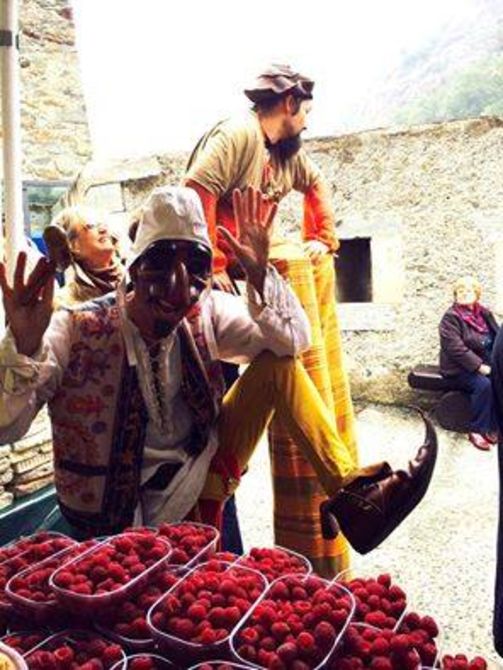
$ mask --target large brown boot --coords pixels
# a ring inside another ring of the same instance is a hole
[[[345,485],[334,497],[322,503],[320,510],[323,536],[328,540],[336,537],[340,529],[354,549],[362,554],[369,552],[380,544],[402,521],[413,510],[423,497],[430,483],[437,457],[437,438],[435,430],[429,419],[421,412],[426,428],[425,442],[420,448],[414,460],[410,461],[408,469],[393,471],[387,463],[359,470],[349,484]]]

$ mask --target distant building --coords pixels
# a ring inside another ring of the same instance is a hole
[[[66,0],[20,0],[19,7],[20,29],[20,44],[21,112],[23,162],[22,169],[25,222],[31,221],[32,233],[37,234],[51,218],[55,204],[67,189],[71,181],[91,156],[91,149],[88,126],[75,42],[75,33],[70,2]]]

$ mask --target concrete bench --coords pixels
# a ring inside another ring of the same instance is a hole
[[[468,432],[471,413],[470,400],[468,394],[455,389],[449,384],[449,380],[441,375],[439,367],[434,365],[420,365],[413,368],[408,375],[408,385],[415,389],[439,393],[441,395],[434,409],[434,413],[438,422],[444,429],[456,432],[464,433]]]

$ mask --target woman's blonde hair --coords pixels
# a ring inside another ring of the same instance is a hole
[[[480,299],[482,289],[481,284],[474,276],[467,276],[469,275],[458,278],[452,286],[454,299],[456,301],[458,292],[461,288],[472,287],[475,293],[477,301]]]
[[[74,239],[75,235],[73,231],[76,224],[82,224],[84,225],[90,221],[95,221],[98,217],[97,213],[93,210],[87,207],[76,205],[77,206],[66,207],[53,219],[52,223],[62,228],[67,234],[68,240],[71,241]]]

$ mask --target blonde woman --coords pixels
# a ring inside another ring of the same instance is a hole
[[[96,298],[109,292],[115,290],[124,273],[124,269],[117,247],[117,239],[111,232],[106,222],[102,219],[91,209],[78,206],[64,208],[51,224],[65,233],[70,265],[65,275],[66,282],[58,297],[58,302],[67,305],[72,305]]]
[[[476,448],[487,451],[497,440],[492,391],[490,376],[491,372],[490,362],[493,345],[498,331],[498,325],[491,311],[480,304],[481,285],[474,277],[466,276],[457,280],[453,286],[454,302],[444,315],[440,324],[440,372],[452,383],[452,387],[467,392],[470,396],[472,412],[469,439]]]

